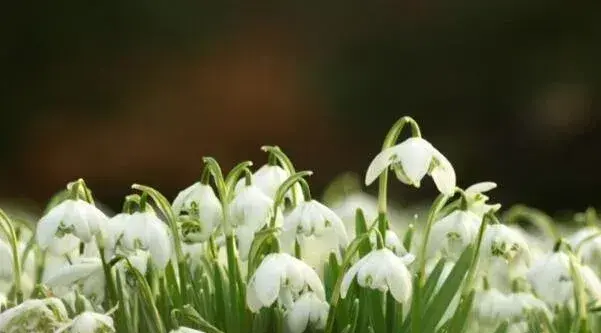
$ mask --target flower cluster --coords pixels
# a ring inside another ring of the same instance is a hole
[[[364,175],[365,186],[378,181],[378,197],[363,192],[356,178],[343,177],[321,200],[313,196],[308,181],[311,171],[297,171],[288,156],[278,146],[264,146],[268,161],[254,171],[252,161],[241,162],[225,174],[215,159],[206,156],[200,177],[170,201],[153,188],[135,183],[118,213],[101,209],[83,179],[69,183],[64,190],[55,195],[37,221],[25,221],[0,212],[0,332],[154,332],[158,333],[325,332],[410,332],[414,333],[509,332],[574,332],[591,333],[601,331],[601,232],[596,212],[591,208],[560,230],[549,215],[525,206],[515,206],[502,213],[499,203],[489,203],[489,192],[498,185],[487,181],[460,188],[451,162],[423,136],[415,120],[404,116],[392,127]],[[430,206],[416,210],[390,207],[387,196],[389,170],[403,183],[419,189],[427,175],[432,178],[438,195]],[[404,127],[411,127],[411,136],[397,143]]]

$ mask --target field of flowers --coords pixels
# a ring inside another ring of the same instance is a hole
[[[378,198],[373,198],[343,178],[329,190],[327,205],[313,198],[308,181],[311,171],[298,171],[278,146],[263,146],[268,161],[253,173],[251,161],[244,161],[225,174],[215,159],[206,156],[199,181],[181,191],[172,202],[150,186],[135,184],[123,204],[122,212],[110,217],[95,205],[93,194],[82,179],[70,183],[50,200],[42,217],[35,222],[0,213],[0,332],[95,332],[211,333],[274,332],[380,333],[539,332],[601,332],[601,240],[596,213],[592,208],[574,217],[573,227],[560,227],[545,213],[521,205],[501,211],[501,205],[489,203],[488,194],[497,184],[485,181],[462,189],[457,186],[455,171],[449,160],[425,139],[413,118],[403,117],[392,127],[365,173],[364,184],[378,183]],[[418,188],[425,178],[431,178],[440,194],[416,217],[386,206],[389,171],[402,183]],[[410,137],[400,140],[402,129],[410,129]]]

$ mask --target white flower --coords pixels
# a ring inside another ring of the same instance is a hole
[[[108,220],[105,214],[93,205],[83,200],[74,200],[68,199],[55,206],[45,215],[39,220],[36,233],[37,241],[41,249],[49,248],[56,250],[57,245],[51,246],[58,242],[62,243],[64,237],[71,234],[86,244],[94,239],[94,236],[103,232]],[[74,244],[73,238],[69,238],[68,244]],[[58,248],[64,250],[64,242],[61,247],[59,244]],[[59,255],[65,253],[55,253]]]
[[[595,227],[584,227],[566,239],[567,240],[584,264],[591,266],[596,272],[601,273],[601,235],[597,235],[601,230]]]
[[[456,178],[454,170],[450,162],[435,148],[427,141],[421,138],[412,137],[395,146],[385,149],[378,154],[371,163],[367,171],[365,181],[366,185],[370,184],[383,172],[389,167],[392,166],[398,179],[403,183],[417,187],[420,187],[421,180],[427,173],[432,177],[439,191],[444,194],[451,195],[455,192]]]
[[[288,171],[278,165],[273,165],[265,164],[258,169],[252,176],[252,184],[261,190],[267,196],[274,200],[278,189],[291,175]],[[292,192],[296,196],[296,200],[295,204],[300,202],[302,199],[302,191],[299,184],[295,184],[286,194],[286,198],[292,199]],[[245,185],[245,179],[241,178],[236,185],[235,190],[237,193],[243,189]]]
[[[202,331],[181,326],[178,328],[170,331],[170,333],[205,333]]]
[[[487,192],[497,187],[497,184],[493,182],[481,182],[472,185],[465,190],[465,194],[468,200],[468,209],[472,212],[481,217],[485,214],[492,210],[496,212],[501,208],[501,204],[495,204],[491,205],[486,203],[488,201],[489,197],[481,193]]]
[[[12,308],[0,313],[0,332],[5,333],[36,332],[53,332],[59,328],[68,318],[67,310],[62,302],[57,298],[47,298],[45,299],[30,299]]]
[[[273,253],[266,256],[250,279],[247,290],[247,304],[250,310],[256,313],[263,307],[270,307],[275,301],[279,299],[279,303],[287,307],[291,306],[295,299],[303,292],[312,291],[318,299],[325,301],[325,292],[322,284],[316,272],[304,262],[286,253]]]
[[[193,242],[201,242],[206,241],[220,223],[223,217],[222,206],[212,187],[201,183],[197,182],[179,193],[173,202],[173,209],[176,215],[186,214],[190,218],[197,222],[194,226],[193,230],[182,230],[183,235],[186,240]]]
[[[329,304],[325,301],[316,296],[313,292],[306,292],[300,296],[298,300],[295,301],[285,313],[285,319],[289,333],[304,333],[308,326],[318,330],[321,330],[325,328],[327,320],[329,308]]]
[[[470,211],[456,210],[433,224],[431,231],[431,236],[428,242],[428,259],[440,255],[453,260],[457,260],[465,248],[474,241],[478,233],[481,221],[481,218]]]
[[[73,288],[79,286],[84,295],[94,302],[100,302],[104,299],[105,285],[105,279],[101,259],[99,258],[78,258],[72,265],[68,265],[59,270],[44,282],[56,295],[61,296],[68,294]]]
[[[232,224],[236,226],[236,234],[238,241],[238,251],[242,261],[247,259],[251,244],[254,237],[254,233],[267,224],[273,215],[273,211],[274,201],[260,190],[259,188],[253,185],[245,185],[237,194],[229,205],[230,213]],[[281,214],[277,220],[281,222]]]
[[[291,247],[296,239],[301,245],[305,239],[313,236],[317,238],[324,238],[328,236],[328,240],[333,240],[328,246],[330,250],[334,250],[337,255],[340,256],[340,249],[344,249],[348,244],[348,239],[345,227],[343,222],[332,210],[315,200],[300,202],[284,220],[282,236],[283,244],[285,246]]]
[[[113,319],[109,316],[93,312],[86,311],[82,313],[75,317],[71,323],[67,325],[56,331],[56,333],[64,332],[68,330],[71,333],[105,333],[116,332],[113,323]]]
[[[165,223],[158,218],[153,212],[137,212],[132,214],[119,214],[112,218],[109,223],[109,227],[110,241],[111,245],[119,246],[126,251],[134,251],[138,248],[149,252],[152,259],[157,266],[164,269],[169,261],[172,253],[172,245],[169,230]]]
[[[9,244],[7,244],[4,240],[0,239],[0,280],[11,280],[13,275],[13,257],[12,250]]]
[[[369,253],[353,265],[344,276],[340,289],[342,298],[346,297],[349,288],[353,280],[357,277],[357,281],[360,286],[379,290],[386,293],[389,290],[397,302],[404,303],[410,299],[412,292],[411,274],[410,274],[401,258],[397,257],[394,253],[387,249],[380,249]]]
[[[537,296],[551,306],[569,304],[573,299],[574,294],[573,289],[574,286],[569,256],[562,252],[553,252],[535,263],[528,273],[527,277]],[[601,283],[598,278],[589,267],[581,265],[575,262],[574,267],[580,275],[584,284],[585,290],[596,300],[601,300]]]
[[[487,227],[484,234],[481,249],[480,263],[482,267],[481,271],[486,273],[492,286],[505,291],[509,291],[514,278],[521,277],[525,275],[530,264],[531,256],[527,242],[521,234],[515,230],[501,224],[494,224]]]
[[[519,322],[527,320],[527,316],[530,311],[535,311],[543,313],[551,319],[551,312],[544,302],[530,294],[526,293],[503,294],[495,288],[481,291],[476,294],[472,311],[478,323],[480,331],[485,331],[494,330],[502,321]]]

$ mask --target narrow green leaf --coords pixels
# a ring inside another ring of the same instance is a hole
[[[475,295],[475,291],[472,290],[467,297],[462,299],[454,315],[451,320],[451,324],[448,332],[463,332],[466,324],[468,320],[474,299]]]
[[[368,226],[363,211],[357,208],[355,218],[355,229],[356,237],[363,235],[368,233]],[[369,253],[372,249],[371,250],[371,245],[369,242],[362,243],[359,248],[359,256],[362,257]]]
[[[423,327],[421,332],[434,332],[436,327],[453,299],[459,290],[463,280],[470,267],[469,268],[473,255],[474,249],[472,245],[469,245],[464,251],[450,273],[445,282],[429,303],[424,314],[422,316]]]

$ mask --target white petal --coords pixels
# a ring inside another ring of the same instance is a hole
[[[365,180],[365,184],[369,185],[375,181],[379,177],[381,173],[385,171],[393,162],[392,158],[393,158],[395,151],[393,148],[389,148],[382,151],[374,158],[370,164],[366,173]]]
[[[452,195],[455,193],[456,181],[456,177],[455,172],[450,162],[439,152],[433,147],[434,153],[433,158],[437,161],[438,165],[433,168],[431,172],[431,176],[433,179],[436,186],[441,193],[448,195]]]
[[[434,149],[430,143],[423,139],[419,138],[409,138],[397,146],[393,147],[394,151],[398,156],[404,175],[411,181],[411,185],[418,187],[420,186],[421,179],[426,175],[430,167],[432,160]]]
[[[71,205],[69,201],[70,200],[66,200],[54,207],[45,215],[40,219],[37,226],[36,233],[37,242],[41,249],[45,249],[51,245],[60,224],[63,219],[65,214],[65,210]]]
[[[407,302],[410,298],[412,294],[412,283],[410,274],[404,265],[398,257],[395,257],[395,260],[390,260],[394,263],[389,266],[389,272],[387,276],[387,283],[389,287],[391,293],[394,298],[397,302],[402,303]]]
[[[262,261],[253,278],[256,288],[256,295],[258,300],[266,307],[270,306],[277,298],[280,290],[282,277],[283,277],[286,268],[285,261],[281,259],[284,254],[270,254]]]
[[[465,193],[471,196],[481,193],[487,192],[497,187],[497,184],[493,182],[480,182],[469,186],[466,190],[465,188]]]

